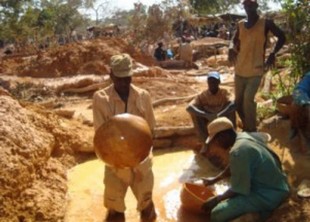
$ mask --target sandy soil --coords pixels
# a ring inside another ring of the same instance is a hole
[[[60,108],[74,111],[72,118],[66,118],[65,122],[68,126],[72,121],[74,126],[83,135],[87,135],[91,139],[92,129],[92,114],[91,107],[93,90],[85,93],[56,92],[58,88],[67,89],[71,87],[79,88],[100,82],[108,83],[106,79],[108,71],[108,60],[114,53],[125,52],[130,53],[137,63],[141,63],[150,68],[146,71],[139,71],[133,79],[133,83],[149,91],[154,102],[166,98],[184,97],[194,95],[203,90],[206,86],[204,73],[211,68],[202,61],[199,70],[165,70],[155,67],[152,59],[134,50],[121,39],[100,39],[92,41],[87,41],[50,50],[37,55],[16,56],[4,57],[0,59],[0,82],[2,87],[6,89],[17,99],[39,104],[45,109],[54,112]],[[288,174],[292,190],[291,199],[277,210],[270,221],[310,221],[309,200],[297,198],[296,192],[298,185],[305,179],[309,179],[310,157],[298,152],[299,140],[288,140],[289,126],[289,121],[276,117],[260,123],[260,130],[270,133],[272,137],[271,146],[280,156],[284,169]],[[191,120],[185,109],[189,101],[185,99],[162,103],[154,108],[158,127],[167,126],[191,126]],[[223,77],[223,86],[233,92],[233,77],[230,67],[213,67],[217,70],[225,70]],[[194,149],[196,140],[195,136],[178,137],[178,142],[173,145],[187,149]],[[80,152],[71,153],[70,164],[65,164],[67,171],[72,165],[72,160],[77,164],[89,158],[89,154],[85,153],[81,156]],[[89,73],[94,74],[82,83],[77,79],[86,77]],[[38,190],[44,190],[44,184],[38,183]],[[90,189],[85,193],[85,197],[94,190]],[[77,214],[80,208],[68,214]],[[264,98],[258,98],[258,102],[264,102]],[[27,88],[24,83],[30,83]],[[62,78],[69,75],[67,79]],[[176,219],[170,221],[181,221]],[[91,209],[82,209],[86,211]],[[74,147],[74,143],[70,144]]]

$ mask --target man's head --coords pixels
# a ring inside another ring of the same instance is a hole
[[[110,76],[114,84],[114,87],[117,92],[121,94],[129,92],[129,88],[131,83],[131,76],[133,75],[132,68],[132,61],[131,57],[127,54],[118,54],[120,55],[115,55],[111,57],[110,63],[111,71]]]
[[[236,133],[235,131],[232,123],[228,118],[224,117],[219,117],[211,122],[208,126],[208,133],[209,135],[206,141],[206,144],[216,141],[219,146],[224,149],[228,149],[232,147],[235,142],[236,138]]]
[[[207,81],[209,90],[212,94],[216,94],[217,93],[219,89],[220,79],[220,74],[218,72],[212,71],[214,72],[209,72],[207,77]]]
[[[159,42],[158,45],[158,47],[163,47],[163,42]]]
[[[258,6],[257,0],[242,0],[242,3],[247,14],[247,15],[252,14],[257,12],[257,9],[259,5]]]

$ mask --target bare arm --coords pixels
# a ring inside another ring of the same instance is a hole
[[[235,64],[236,62],[237,57],[240,47],[239,33],[239,29],[237,25],[237,29],[234,34],[229,46],[228,59],[230,63]]]
[[[203,182],[205,186],[211,185],[217,182],[230,176],[231,175],[230,172],[230,168],[228,165],[223,171],[216,176],[212,178],[202,178]]]
[[[224,200],[228,199],[236,195],[236,193],[230,189],[229,188],[226,192],[221,195],[218,195],[217,198],[218,202],[220,202]]]
[[[208,112],[204,110],[200,109],[194,105],[192,105],[190,104],[187,108],[186,110],[191,113],[197,116],[205,118],[209,120],[210,121],[212,121],[215,117],[216,119],[216,114]]]
[[[230,189],[228,189],[224,194],[220,195],[214,196],[210,198],[205,202],[202,204],[201,209],[205,212],[210,213],[212,209],[222,201],[230,198],[236,195],[236,193]],[[228,165],[224,171],[214,178],[214,180],[219,180],[224,178],[230,175],[230,170]]]
[[[269,31],[275,36],[279,39],[278,40],[274,49],[272,53],[276,54],[283,46],[284,45],[286,40],[284,32],[271,20],[266,20],[266,36]]]
[[[266,20],[265,33],[266,37],[269,31],[278,38],[277,42],[273,50],[267,59],[265,64],[268,69],[274,66],[275,60],[275,56],[278,51],[282,48],[285,43],[286,40],[284,32],[271,20]]]

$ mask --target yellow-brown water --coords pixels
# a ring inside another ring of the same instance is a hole
[[[153,197],[156,209],[158,222],[168,222],[172,221],[189,222],[195,222],[206,221],[206,215],[201,215],[193,214],[182,209],[180,199],[180,191],[182,187],[182,182],[202,176],[213,176],[219,172],[207,162],[202,161],[198,167],[195,155],[192,151],[186,151],[171,150],[167,151],[154,151],[153,168],[155,178],[154,195]],[[104,163],[99,160],[92,160],[79,165],[72,169],[68,173],[68,184],[69,188],[68,197],[68,205],[65,220],[65,222],[92,222],[103,221],[107,210],[103,206],[103,187]],[[128,189],[125,203],[127,208],[125,213],[127,222],[135,222],[139,221],[139,214],[136,210],[136,201],[130,189]],[[200,171],[202,167],[204,170]]]

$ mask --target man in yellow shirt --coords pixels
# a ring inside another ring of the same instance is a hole
[[[247,16],[246,20],[241,20],[237,26],[237,30],[232,40],[229,50],[229,61],[235,65],[235,98],[236,108],[239,116],[242,121],[244,131],[252,132],[256,131],[256,104],[254,99],[260,85],[261,80],[266,70],[274,65],[276,53],[281,49],[285,42],[285,36],[282,30],[276,26],[272,20],[265,19],[260,17],[257,12],[258,4],[256,0],[243,0],[242,3],[246,12]],[[267,35],[269,31],[278,38],[278,40],[273,50],[265,62],[265,52],[267,39]]]
[[[106,88],[98,91],[94,94],[93,101],[93,110],[94,126],[96,130],[104,123],[116,114],[127,113],[139,116],[145,119],[153,133],[155,125],[155,119],[150,96],[148,92],[131,84],[132,68],[132,58],[127,54],[116,55],[111,57],[111,70],[110,77],[113,83]],[[140,213],[142,221],[153,221],[156,217],[154,205],[152,198],[152,192],[154,184],[154,177],[152,169],[152,164],[151,157],[149,157],[134,168],[123,168],[121,169],[106,165],[105,168],[104,183],[105,187],[104,194],[104,205],[108,210],[106,221],[125,221],[124,211],[126,210],[124,199],[129,186],[137,199],[137,209]]]

